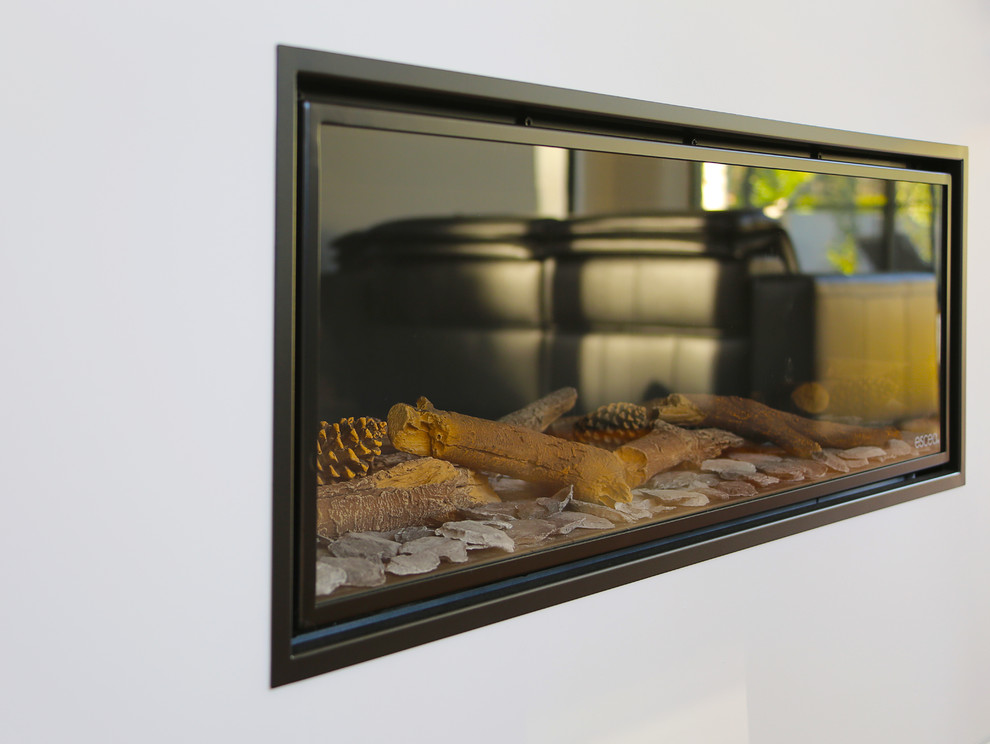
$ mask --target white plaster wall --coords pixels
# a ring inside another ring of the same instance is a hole
[[[981,0],[676,2],[504,0],[480,3],[390,0],[258,3],[206,0],[149,3],[7,0],[0,38],[0,732],[10,742],[326,741],[651,743],[982,742],[990,738],[990,543],[988,393],[984,376],[990,308],[986,300],[990,142],[989,11]],[[947,492],[276,690],[268,689],[274,82],[276,42],[705,108],[970,146],[969,486]]]

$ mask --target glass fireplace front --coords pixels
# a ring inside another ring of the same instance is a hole
[[[951,230],[960,220],[958,173],[930,156],[899,157],[848,149],[831,156],[801,140],[753,141],[751,120],[733,120],[746,136],[727,144],[725,131],[674,133],[668,120],[651,132],[610,99],[582,97],[589,117],[578,126],[572,108],[485,109],[469,96],[415,96],[408,86],[365,90],[352,78],[298,75],[291,110],[293,183],[286,263],[286,388],[276,396],[292,413],[281,432],[293,443],[276,469],[276,561],[289,568],[287,610],[277,617],[289,631],[289,658],[328,669],[608,586],[681,564],[663,557],[684,546],[705,546],[696,559],[734,548],[711,548],[719,539],[799,515],[826,521],[833,506],[910,498],[940,488],[961,471],[958,412],[960,237]],[[330,70],[348,59],[284,50],[285,56]],[[279,541],[279,524],[291,525],[291,539]],[[519,98],[540,98],[523,85]]]

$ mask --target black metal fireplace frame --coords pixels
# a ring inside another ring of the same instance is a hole
[[[797,125],[394,64],[288,47],[279,47],[277,93],[272,628],[272,686],[284,684],[782,537],[958,486],[964,482],[964,337],[966,148]],[[416,582],[320,606],[314,599],[315,477],[306,465],[306,431],[313,431],[318,250],[314,204],[315,147],[319,125],[328,123],[662,156],[694,161],[717,160],[737,165],[794,167],[815,172],[895,178],[907,175],[945,188],[945,314],[942,329],[944,449],[939,453],[748,502]]]

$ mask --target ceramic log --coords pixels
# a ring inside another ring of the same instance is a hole
[[[324,538],[333,538],[349,532],[384,531],[416,525],[439,525],[457,517],[459,509],[500,500],[483,476],[434,458],[417,458],[359,479],[317,487],[317,533]]]
[[[498,473],[528,481],[574,486],[575,497],[611,506],[618,502],[629,502],[632,498],[623,462],[612,453],[599,448],[551,436],[523,427],[435,409],[422,398],[416,407],[401,403],[393,406],[388,415],[388,429],[394,446],[398,449],[420,455],[443,459],[475,470]]]

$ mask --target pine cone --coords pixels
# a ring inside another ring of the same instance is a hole
[[[603,406],[587,414],[577,421],[574,426],[574,438],[580,442],[608,447],[618,446],[648,434],[652,426],[652,418],[647,408],[633,403],[619,402]]]
[[[366,473],[375,457],[380,454],[386,430],[386,422],[370,417],[348,417],[336,423],[321,422],[321,429],[318,435],[316,467],[318,484],[323,485],[348,480]]]

